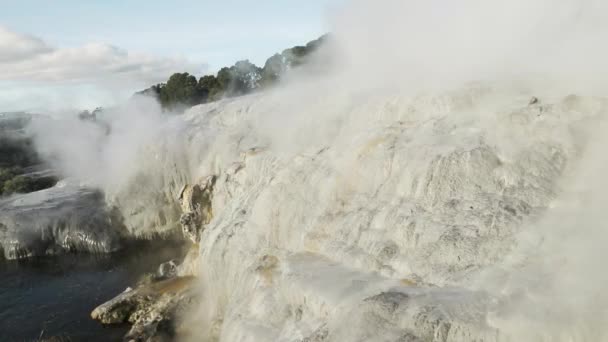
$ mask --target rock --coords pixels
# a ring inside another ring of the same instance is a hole
[[[176,317],[196,302],[196,294],[193,290],[194,277],[175,277],[170,279],[164,280],[141,286],[129,291],[125,291],[109,301],[95,308],[91,314],[92,318],[104,324],[113,324],[129,322],[133,324],[125,339],[131,341],[166,341],[173,340],[176,332]]]
[[[423,340],[418,337],[413,333],[408,331],[409,332],[405,332],[396,342],[423,342]]]
[[[528,105],[530,106],[535,105],[540,103],[540,100],[536,97],[532,97],[529,102]]]
[[[180,218],[180,222],[184,236],[196,243],[199,239],[200,234],[203,226],[209,223],[212,217],[212,199],[214,187],[217,177],[215,176],[209,176],[203,181],[201,185],[197,184],[193,186],[184,186],[180,192],[179,199],[183,213]]]
[[[489,325],[488,315],[496,312],[489,294],[478,293],[477,280],[491,270],[509,277],[512,264],[504,264],[520,232],[542,215],[562,190],[558,183],[570,163],[577,159],[587,141],[570,132],[604,113],[605,105],[594,100],[571,98],[559,105],[546,104],[535,97],[522,109],[520,92],[506,94],[492,88],[416,97],[365,98],[353,109],[351,100],[344,106],[331,97],[328,113],[348,113],[327,138],[316,130],[268,132],[262,124],[275,113],[280,97],[257,96],[196,107],[183,116],[186,162],[172,149],[160,157],[166,168],[146,168],[158,173],[179,212],[184,235],[196,242],[185,263],[178,267],[178,273],[198,271],[206,291],[204,315],[191,325],[192,335],[204,340],[241,341],[401,341],[494,341],[500,337],[497,326]],[[125,299],[114,304],[115,316],[134,323],[132,339],[173,335],[175,301],[182,303],[177,295],[144,297],[138,288],[121,295]],[[283,136],[292,136],[297,146],[282,147]],[[216,174],[200,182],[192,182],[191,175]],[[326,114],[323,104],[309,114],[315,123],[317,109]],[[188,174],[184,179],[161,175]],[[487,105],[497,97],[501,99],[495,107]],[[252,148],[269,143],[269,147],[259,151]],[[188,165],[182,173],[178,165]],[[327,152],[316,152],[328,146]]]
[[[175,260],[171,260],[169,261],[161,264],[159,267],[156,275],[158,279],[166,279],[175,277],[177,273],[177,270],[178,266]]]
[[[409,297],[408,295],[400,292],[384,292],[380,294],[366,299],[364,301],[372,302],[376,303],[376,304],[389,313],[393,314],[402,303],[406,303]]]
[[[184,259],[177,269],[177,276],[198,276],[199,268],[199,244],[193,244],[190,248]]]
[[[122,223],[120,214],[106,205],[102,194],[95,190],[74,186],[66,183],[62,183],[54,187],[44,190],[26,194],[16,195],[0,201],[0,246],[6,259],[17,259],[36,256],[55,255],[67,252],[74,252],[108,253],[121,249],[121,242],[125,237],[127,233]]]
[[[66,336],[60,336],[62,335],[58,336],[44,337],[37,340],[35,341],[40,342],[71,342],[73,341],[70,337]]]
[[[271,284],[273,280],[273,274],[274,270],[278,267],[279,260],[276,256],[270,255],[264,255],[259,261],[257,266],[256,271],[259,275],[264,281],[267,285]]]
[[[182,231],[184,236],[194,242],[197,242],[201,227],[199,217],[196,212],[188,212],[182,214],[180,218],[180,223],[182,227]]]
[[[301,342],[323,342],[328,340],[329,330],[327,326],[326,325],[322,325],[309,336],[301,340]]]

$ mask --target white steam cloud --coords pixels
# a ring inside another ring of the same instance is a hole
[[[531,0],[498,1],[476,0],[444,1],[440,0],[420,1],[353,1],[336,16],[334,32],[335,51],[340,65],[338,72],[341,85],[354,85],[355,89],[379,89],[386,92],[407,92],[414,95],[420,92],[456,89],[472,82],[513,85],[547,96],[564,96],[571,93],[606,96],[608,88],[608,49],[603,42],[608,41],[608,2],[593,0]],[[517,341],[600,341],[608,339],[608,297],[604,291],[608,286],[608,277],[603,271],[603,262],[608,256],[605,247],[608,243],[608,215],[604,207],[608,184],[605,176],[608,165],[604,152],[606,125],[602,124],[589,133],[587,151],[571,165],[569,176],[564,181],[565,190],[543,219],[527,227],[519,240],[520,244],[507,259],[507,264],[487,273],[477,286],[500,299],[493,313],[488,316],[489,323],[500,329],[506,339]],[[520,142],[514,138],[511,143],[515,147]]]
[[[506,259],[504,264],[487,272],[478,286],[480,290],[487,291],[499,299],[494,311],[488,317],[489,321],[514,341],[602,341],[608,339],[608,296],[605,290],[608,286],[608,275],[602,271],[603,263],[607,256],[605,247],[608,242],[608,215],[604,207],[608,185],[605,175],[608,168],[608,161],[604,154],[606,124],[604,116],[602,123],[589,132],[590,136],[588,147],[563,181],[564,190],[542,219],[531,224],[520,234],[517,246]]]
[[[120,188],[142,169],[141,155],[145,153],[145,149],[163,139],[175,140],[174,135],[180,130],[169,122],[170,117],[163,114],[156,100],[146,97],[136,97],[123,105],[103,111],[95,121],[79,120],[75,114],[51,120],[35,120],[30,128],[39,151],[62,175],[82,184],[108,190]]]
[[[605,19],[608,6],[605,1],[589,0],[536,0],[492,1],[474,0],[444,1],[440,0],[422,1],[407,1],[391,0],[373,1],[355,0],[336,16],[333,32],[338,47],[340,63],[352,80],[384,87],[389,86],[416,91],[427,88],[459,87],[464,82],[478,81],[515,80],[540,75],[585,82],[602,80],[608,71],[605,62],[608,52],[602,43],[608,35],[608,24]]]

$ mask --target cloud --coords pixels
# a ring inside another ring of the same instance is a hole
[[[0,96],[0,111],[8,106],[12,108],[39,106],[50,101],[39,97],[42,93],[57,94],[58,88],[63,93],[66,88],[74,88],[67,93],[79,93],[75,89],[83,86],[100,90],[113,89],[104,93],[120,94],[120,96],[165,80],[173,73],[186,71],[195,74],[200,74],[207,68],[205,64],[195,64],[182,57],[161,57],[130,51],[104,43],[90,43],[76,47],[62,48],[52,46],[40,38],[15,32],[5,27],[0,26],[0,86],[11,89],[10,93],[19,95],[11,100]],[[89,94],[88,98],[94,98],[95,94]],[[119,98],[110,102],[120,102]]]
[[[0,25],[0,51],[3,51],[0,55],[0,63],[4,63],[13,62],[39,55],[40,54],[51,52],[52,50],[45,42],[35,37],[12,32]]]
[[[72,48],[53,48],[39,38],[14,32],[0,26],[0,81],[66,82],[81,81],[89,81],[103,79],[121,79],[125,78],[150,82],[162,80],[174,72],[182,70],[194,72],[200,72],[204,66],[197,66],[182,58],[166,58],[131,52],[111,45],[100,43],[91,43]]]

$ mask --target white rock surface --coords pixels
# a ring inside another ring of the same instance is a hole
[[[588,132],[603,119],[607,102],[599,98],[530,93],[513,87],[473,86],[459,91],[414,97],[332,92],[332,96],[307,91],[281,90],[198,106],[169,123],[178,128],[146,147],[137,157],[138,170],[121,187],[105,192],[110,202],[121,209],[127,229],[133,235],[155,234],[177,224],[181,215],[187,235],[197,243],[177,270],[179,276],[197,275],[200,282],[201,305],[183,321],[185,339],[236,342],[259,341],[564,341],[603,340],[606,332],[563,319],[577,312],[564,303],[561,314],[549,315],[556,300],[543,297],[542,285],[561,278],[544,276],[543,263],[521,245],[526,233],[542,242],[547,237],[534,230],[564,191],[562,179],[574,173],[587,145]],[[599,314],[592,320],[600,322],[608,316]]]
[[[499,268],[518,241],[515,236],[537,221],[561,191],[558,181],[569,171],[585,144],[585,131],[604,112],[606,103],[602,99],[559,96],[528,104],[533,94],[502,89],[472,87],[466,90],[437,96],[405,97],[369,96],[354,102],[331,98],[281,100],[281,93],[248,97],[195,107],[185,115],[185,157],[191,166],[190,183],[201,184],[208,176],[217,176],[212,197],[212,217],[200,236],[199,274],[203,290],[203,304],[191,317],[195,337],[223,341],[478,341],[509,340],[510,333],[488,319],[500,301],[478,283],[487,270]],[[543,331],[527,332],[527,336],[547,338]],[[550,340],[564,338],[559,331]],[[267,126],[276,119],[276,128]]]
[[[5,258],[10,259],[58,254],[68,251],[73,251],[97,253],[106,253],[118,250],[121,246],[121,242],[127,235],[118,212],[114,211],[106,205],[103,195],[97,191],[69,184],[65,182],[61,182],[55,187],[27,194],[16,195],[0,200],[0,246]]]

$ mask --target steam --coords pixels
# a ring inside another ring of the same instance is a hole
[[[608,276],[602,271],[606,253],[605,247],[608,242],[607,215],[604,207],[608,185],[605,176],[608,166],[603,149],[606,141],[602,134],[608,128],[604,122],[590,132],[593,138],[583,156],[578,160],[571,173],[564,181],[564,191],[540,221],[533,224],[519,236],[519,243],[503,264],[487,272],[483,281],[478,285],[481,290],[488,291],[499,298],[499,302],[488,318],[491,324],[495,324],[504,334],[515,341],[600,341],[608,338],[608,332],[605,327],[608,320],[608,296],[605,291],[608,284]]]
[[[337,17],[334,37],[341,61],[345,61],[340,74],[350,81],[344,83],[413,93],[454,89],[475,82],[485,81],[494,84],[511,84],[547,96],[562,96],[572,93],[605,96],[608,85],[606,81],[608,50],[602,42],[608,40],[608,4],[604,1],[550,1],[546,0],[484,1],[474,0],[452,1],[388,1],[379,2],[355,1]],[[590,132],[586,151],[570,170],[571,174],[563,181],[565,190],[541,221],[529,224],[519,238],[519,245],[501,268],[489,272],[477,288],[489,292],[499,299],[495,312],[489,315],[489,323],[498,327],[501,333],[515,341],[598,341],[607,339],[608,307],[608,276],[602,271],[608,242],[608,218],[604,206],[608,185],[605,177],[608,166],[604,151],[606,123]],[[517,145],[521,141],[513,140],[510,144]]]
[[[310,64],[291,73],[284,81],[283,87],[273,92],[275,107],[258,121],[257,132],[270,137],[275,147],[292,152],[311,146],[309,142],[333,141],[337,132],[349,127],[355,130],[369,123],[369,113],[356,113],[356,107],[369,99],[403,96],[439,95],[469,87],[502,88],[507,92],[533,94],[549,101],[572,94],[603,96],[608,88],[608,50],[603,43],[608,37],[608,4],[597,0],[569,0],[557,2],[550,0],[485,1],[481,0],[442,1],[388,0],[375,1],[353,0],[347,2],[330,15],[331,33],[326,46],[315,56]]]
[[[473,0],[451,1],[385,1],[352,1],[334,16],[331,44],[325,52],[332,57],[332,72],[321,81],[312,81],[305,76],[297,78],[287,89],[277,91],[277,104],[284,107],[258,126],[256,130],[271,137],[274,146],[293,151],[321,142],[330,144],[340,132],[350,129],[354,132],[378,120],[372,113],[357,113],[356,107],[361,98],[371,99],[376,96],[436,94],[482,83],[495,88],[503,87],[552,99],[572,94],[605,96],[608,85],[608,50],[603,42],[608,41],[608,4],[604,1],[559,1],[539,0],[491,1]],[[484,273],[485,278],[476,284],[477,289],[490,293],[497,301],[494,312],[488,314],[488,323],[498,328],[502,336],[514,341],[598,341],[607,339],[608,307],[608,276],[602,271],[608,242],[608,218],[604,206],[608,185],[605,177],[608,166],[604,151],[606,123],[602,123],[585,138],[585,152],[571,163],[568,176],[562,181],[563,191],[542,220],[528,223],[518,240],[518,245],[502,264]],[[525,148],[525,139],[515,139],[516,134],[505,137],[513,150]],[[450,118],[461,122],[471,117]],[[481,111],[475,119],[485,121]],[[289,120],[278,118],[279,113],[287,116]],[[488,131],[501,132],[489,125]]]
[[[341,64],[337,71],[342,84],[355,84],[355,87],[413,94],[457,89],[473,82],[512,86],[549,97],[565,96],[571,93],[606,96],[608,69],[608,50],[602,42],[608,40],[608,2],[592,0],[570,0],[562,1],[540,0],[489,1],[475,0],[447,1],[387,1],[353,1],[336,17],[333,37],[338,58]],[[571,165],[570,174],[563,182],[564,191],[540,221],[529,224],[519,238],[519,244],[503,264],[487,272],[477,288],[498,298],[495,311],[488,316],[489,323],[497,327],[503,335],[515,341],[600,341],[608,338],[608,297],[605,290],[608,286],[608,276],[602,271],[608,242],[608,216],[604,205],[608,191],[606,176],[608,164],[604,153],[606,122],[589,133],[586,152]],[[510,143],[516,148],[522,141],[514,138]]]
[[[608,2],[596,0],[485,0],[367,1],[357,0],[347,4],[334,14],[331,41],[314,64],[294,73],[281,88],[259,96],[265,99],[255,104],[260,112],[252,122],[236,124],[240,132],[249,132],[280,155],[294,155],[322,145],[339,144],[346,146],[355,139],[336,140],[382,123],[381,114],[357,111],[360,102],[397,95],[404,96],[437,95],[478,84],[536,94],[543,98],[559,98],[571,93],[605,96],[608,88]],[[476,289],[487,292],[497,300],[487,319],[489,324],[514,341],[570,341],[607,339],[608,307],[608,276],[602,271],[608,242],[607,215],[603,204],[606,200],[608,163],[604,156],[606,123],[602,123],[585,139],[586,151],[571,163],[568,176],[563,182],[564,189],[542,220],[528,223],[518,240],[518,244],[503,263],[485,272],[475,283]],[[110,135],[96,123],[66,120],[34,127],[39,148],[65,175],[105,189],[119,188],[143,166],[135,162],[144,147],[162,140],[178,139],[183,126],[162,116],[158,104],[140,98],[108,113],[105,119],[111,127]],[[481,121],[490,132],[502,132],[479,111],[469,115],[449,117],[450,122]],[[500,138],[513,149],[525,148],[525,139],[512,139],[525,135],[520,132]],[[228,160],[234,156],[226,152],[221,158]]]
[[[510,81],[540,76],[589,82],[602,80],[607,70],[605,62],[608,52],[601,43],[608,34],[608,25],[604,19],[608,6],[605,2],[593,0],[568,0],[564,1],[540,0],[491,1],[473,0],[447,1],[409,1],[387,0],[376,2],[354,0],[335,17],[333,30],[343,74],[360,86],[366,84],[383,87],[389,86],[414,91],[460,86],[464,83],[482,81]]]
[[[164,139],[175,138],[173,135],[179,132],[179,128],[170,122],[170,116],[163,114],[159,104],[152,98],[136,97],[120,106],[104,110],[95,121],[81,120],[74,114],[70,115],[65,114],[53,120],[34,121],[31,129],[37,147],[42,156],[52,164],[61,174],[75,182],[106,190],[118,190],[145,167],[140,161],[147,148]]]

